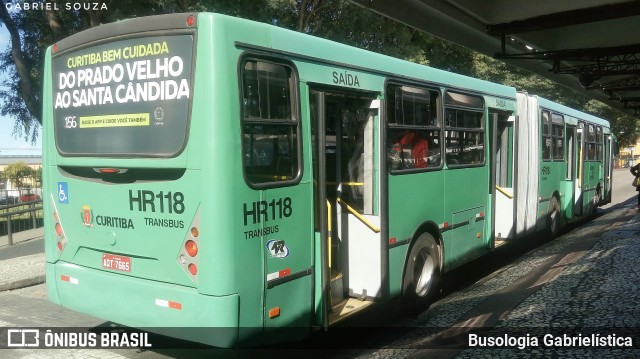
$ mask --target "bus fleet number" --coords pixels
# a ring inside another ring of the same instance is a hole
[[[184,198],[184,194],[181,192],[161,191],[155,194],[153,191],[143,190],[137,190],[137,193],[129,189],[129,198],[130,210],[133,211],[137,206],[137,210],[141,212],[155,212],[157,208],[160,213],[172,213],[181,214],[185,211]]]
[[[244,223],[245,227],[249,223],[249,219],[251,219],[253,224],[268,222],[269,220],[273,220],[291,217],[293,211],[292,208],[292,201],[290,197],[283,197],[285,198],[274,199],[269,202],[265,201],[258,201],[243,204],[244,216]]]

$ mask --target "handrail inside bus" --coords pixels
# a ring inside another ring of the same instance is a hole
[[[364,182],[327,182],[327,184],[331,185],[335,185],[340,184],[346,186],[364,186]]]
[[[506,196],[510,199],[512,199],[514,198],[512,194],[510,194],[504,189],[499,186],[495,185],[497,186],[495,186],[497,190]]]
[[[577,180],[578,188],[582,188],[581,184],[583,167],[583,160],[582,156],[583,156],[582,150],[582,146],[580,146],[579,152],[578,156],[579,162],[578,176],[576,180]]]
[[[368,221],[360,214],[354,209],[346,203],[340,198],[338,197],[337,199],[338,203],[342,205],[352,214],[370,229],[376,233],[380,233],[381,229],[372,224]]]
[[[327,249],[328,257],[328,262],[327,260],[329,271],[331,268],[331,258],[332,242],[331,244],[332,238],[331,240],[332,232],[332,208],[331,203],[328,199],[327,202],[327,211],[328,215],[327,222],[327,229],[328,233],[327,240],[328,247],[327,245],[328,251]]]

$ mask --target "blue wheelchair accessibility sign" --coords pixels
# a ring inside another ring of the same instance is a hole
[[[68,183],[66,182],[58,182],[58,202],[61,203],[67,204],[69,203],[68,190]]]

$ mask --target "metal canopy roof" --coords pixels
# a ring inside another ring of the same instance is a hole
[[[413,27],[541,75],[632,114],[640,115],[640,1],[618,0],[350,0],[355,3]]]

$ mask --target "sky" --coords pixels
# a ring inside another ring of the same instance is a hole
[[[12,134],[15,120],[13,118],[0,115],[0,156],[13,155],[41,155],[41,132],[35,145],[30,142],[32,141],[24,141],[24,135],[16,138]],[[0,25],[0,49],[5,49],[9,44],[9,34],[4,26]],[[0,74],[0,82],[4,80],[3,75]]]

